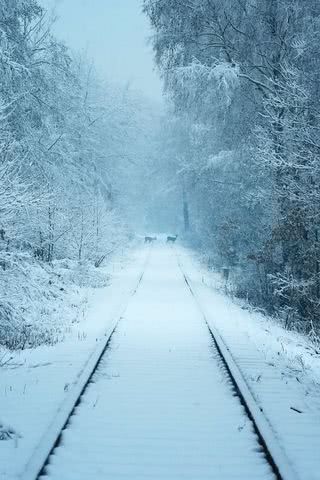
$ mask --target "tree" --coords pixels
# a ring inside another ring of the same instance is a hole
[[[226,265],[232,268],[236,292],[269,311],[285,316],[289,308],[294,318],[306,331],[313,330],[319,302],[318,225],[316,214],[318,207],[318,144],[315,133],[318,129],[319,94],[318,65],[319,6],[316,2],[239,0],[235,2],[216,0],[173,2],[166,0],[144,0],[144,7],[155,33],[153,41],[156,62],[164,80],[165,87],[174,106],[176,119],[186,130],[185,136],[188,140],[188,152],[182,154],[184,167],[176,169],[179,176],[188,174],[186,193],[191,214],[192,237],[194,244],[202,246],[215,260],[216,265]],[[290,278],[290,296],[282,295],[284,278]],[[185,150],[177,145],[176,159]],[[194,133],[201,126],[200,141]]]

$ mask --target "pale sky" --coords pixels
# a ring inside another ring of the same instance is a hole
[[[143,91],[147,96],[158,101],[161,97],[161,83],[157,74],[154,70],[153,57],[151,46],[147,45],[147,40],[151,33],[147,19],[141,12],[141,0],[41,0],[42,5],[50,9],[54,8],[58,18],[54,28],[56,35],[67,43],[72,49],[85,51],[89,57],[93,59],[98,71],[108,79],[125,84],[129,82],[132,88]]]

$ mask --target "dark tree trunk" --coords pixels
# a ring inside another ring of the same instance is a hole
[[[185,188],[183,186],[183,212],[184,224],[184,228],[185,232],[188,232],[190,229],[189,209],[188,202],[186,196]]]

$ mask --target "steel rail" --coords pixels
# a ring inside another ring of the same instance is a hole
[[[130,292],[128,297],[125,303],[114,317],[113,319],[79,373],[75,382],[67,397],[58,410],[54,418],[46,431],[40,440],[31,457],[23,470],[17,478],[20,480],[36,480],[44,473],[50,457],[55,448],[59,445],[63,431],[67,425],[88,386],[92,377],[96,371],[110,344],[111,338],[124,314],[127,309],[131,299],[135,294],[142,281],[150,255],[151,250],[149,250],[147,257],[142,268],[142,270],[134,287]]]
[[[258,441],[277,480],[301,480],[293,468],[285,452],[279,443],[275,434],[262,409],[257,403],[248,385],[231,352],[218,330],[208,320],[189,277],[185,272],[177,255],[176,256],[178,265],[187,288],[192,296],[207,327],[223,366],[224,366],[235,392],[253,426]],[[50,456],[60,442],[63,430],[67,427],[70,419],[79,403],[110,344],[111,339],[124,313],[127,309],[131,298],[136,292],[143,278],[149,257],[148,255],[141,274],[125,305],[110,325],[104,335],[79,374],[76,383],[51,424],[36,448],[24,471],[18,478],[22,480],[37,480],[45,471]]]
[[[283,448],[280,444],[273,429],[265,415],[262,408],[257,403],[250,389],[246,380],[236,362],[229,348],[216,327],[209,322],[206,315],[196,294],[189,277],[184,270],[176,253],[177,262],[185,283],[196,304],[201,315],[208,329],[217,351],[227,371],[236,393],[248,416],[252,423],[260,444],[265,454],[265,457],[277,479],[278,480],[302,480],[294,469]]]

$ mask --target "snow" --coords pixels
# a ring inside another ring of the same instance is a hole
[[[135,295],[132,299],[112,338],[111,346],[63,434],[60,445],[51,456],[44,478],[64,480],[99,479],[195,479],[264,479],[275,478],[261,451],[251,424],[233,390],[198,308],[186,286],[175,256],[174,249],[164,246],[151,248],[151,255],[142,281]]]
[[[217,328],[246,380],[253,395],[258,402],[271,426],[278,441],[282,446],[300,478],[314,480],[319,479],[320,459],[318,454],[320,445],[320,373],[319,355],[313,344],[299,334],[285,330],[273,321],[255,312],[250,312],[237,305],[228,297],[217,290],[221,285],[219,278],[202,267],[192,256],[188,250],[180,249],[178,253],[180,261],[187,272],[193,288],[209,323]]]
[[[7,480],[26,479],[26,466],[37,460],[56,424],[59,411],[63,410],[76,386],[79,376],[100,344],[104,334],[128,304],[111,341],[110,349],[71,419],[69,427],[63,434],[61,443],[50,460],[49,478],[64,480],[87,478],[138,479],[246,479],[274,478],[259,447],[252,425],[225,375],[224,368],[215,350],[199,307],[188,290],[178,266],[179,260],[209,324],[219,332],[271,428],[276,442],[281,446],[298,477],[308,480],[319,479],[320,460],[318,454],[320,443],[320,375],[319,355],[313,345],[300,335],[286,331],[270,319],[244,309],[220,291],[221,282],[218,276],[209,272],[197,261],[192,252],[177,245],[168,246],[159,242],[134,252],[130,261],[110,267],[111,285],[91,293],[83,320],[68,328],[63,341],[55,345],[38,347],[18,353],[1,368],[0,415],[0,478]],[[134,296],[130,295],[150,254],[143,279]]]
[[[19,352],[1,369],[0,412],[0,430],[7,431],[10,427],[15,433],[10,440],[0,442],[0,477],[5,479],[24,478],[25,469],[34,451],[39,448],[43,438],[50,433],[59,410],[63,409],[68,398],[78,379],[79,372],[83,370],[88,360],[93,354],[108,327],[120,313],[127,302],[131,292],[135,285],[143,267],[146,251],[133,252],[131,262],[125,261],[122,257],[115,258],[109,268],[112,279],[112,283],[109,287],[96,290],[88,289],[88,306],[81,322],[70,326],[66,325],[66,329],[64,341],[53,346],[44,346]]]

